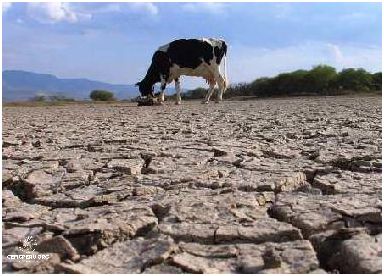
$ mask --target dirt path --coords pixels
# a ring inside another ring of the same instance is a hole
[[[202,105],[196,102],[185,102],[179,107],[169,102],[164,106],[138,107],[132,104],[87,105],[50,107],[3,107],[3,271],[37,272],[124,273],[307,273],[312,272],[381,273],[381,115],[381,97],[327,97],[265,100]],[[7,258],[9,254],[20,254],[18,243],[31,235],[36,241],[34,253],[50,252],[49,261],[16,262]]]

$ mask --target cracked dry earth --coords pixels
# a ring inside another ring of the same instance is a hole
[[[382,171],[381,142],[381,97],[303,98],[263,100],[203,105],[196,102],[185,102],[179,107],[169,102],[164,106],[138,107],[131,103],[73,105],[54,107],[3,107],[3,194],[3,271],[23,273],[302,273],[381,273],[381,185]],[[19,253],[18,245],[26,236],[33,236],[37,243],[34,253],[50,253],[50,260],[30,263],[10,261],[6,255]]]

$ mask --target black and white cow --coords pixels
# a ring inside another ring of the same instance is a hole
[[[154,97],[153,88],[155,83],[161,82],[161,89],[159,99],[160,103],[164,101],[164,91],[167,84],[175,80],[175,88],[177,96],[176,100],[176,104],[180,104],[181,100],[180,75],[203,77],[209,85],[209,89],[207,94],[203,103],[208,103],[217,82],[219,88],[217,102],[222,101],[222,96],[226,89],[227,84],[226,79],[220,72],[220,63],[224,58],[224,71],[226,71],[225,59],[227,51],[227,46],[224,40],[209,38],[205,39],[181,39],[173,41],[159,48],[153,55],[151,64],[144,79],[136,84],[139,88],[141,96]]]

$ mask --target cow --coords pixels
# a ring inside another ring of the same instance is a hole
[[[226,65],[227,45],[225,41],[221,39],[207,38],[201,39],[179,39],[171,42],[158,48],[153,55],[151,64],[144,79],[137,83],[141,96],[151,98],[155,97],[153,90],[154,84],[160,82],[160,92],[158,100],[160,103],[164,103],[164,92],[166,85],[175,80],[176,100],[175,104],[181,104],[181,95],[180,76],[194,76],[203,77],[209,85],[209,88],[203,103],[208,103],[213,92],[217,82],[219,89],[216,102],[220,102],[227,86],[227,80],[220,72],[220,63],[224,58],[224,71],[226,77]]]

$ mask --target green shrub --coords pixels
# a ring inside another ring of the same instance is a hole
[[[57,95],[52,95],[54,96],[49,96],[49,100],[53,102],[71,102],[75,101],[75,99],[66,97],[67,96]]]
[[[382,74],[383,73],[379,72],[372,75],[371,87],[371,90],[377,91],[381,91],[382,89]]]
[[[36,95],[30,99],[31,101],[36,102],[45,102],[47,99],[45,95],[38,94]]]
[[[357,69],[351,68],[346,68],[348,69],[344,69],[338,74],[337,79],[337,83],[340,88],[344,90],[361,91],[369,91],[372,85],[372,77],[370,73],[361,68]]]
[[[114,94],[111,92],[104,90],[93,90],[90,94],[90,98],[94,101],[111,101],[115,100],[114,98]]]

